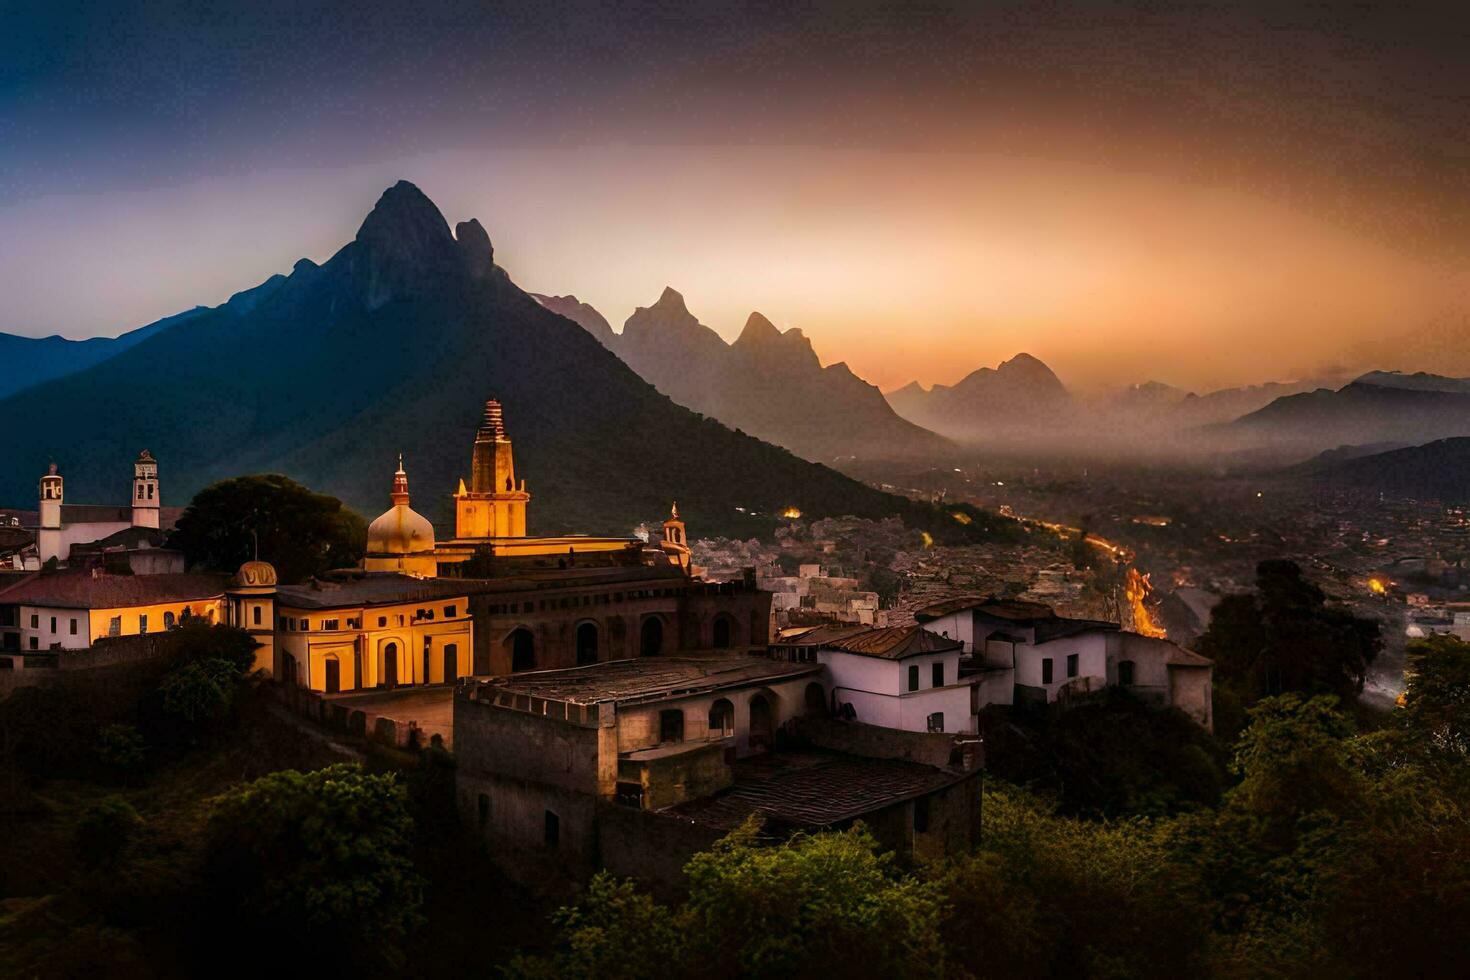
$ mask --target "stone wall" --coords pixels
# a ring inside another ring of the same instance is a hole
[[[601,803],[597,809],[597,839],[601,866],[617,876],[635,878],[661,897],[667,898],[678,894],[684,888],[683,867],[696,853],[707,849],[724,835],[720,830],[675,815],[641,810],[610,803]]]

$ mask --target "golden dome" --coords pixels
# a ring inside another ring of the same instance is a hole
[[[277,584],[277,573],[273,566],[266,562],[257,560],[252,560],[243,564],[236,573],[235,580],[236,585],[246,587],[269,587]]]
[[[396,473],[391,496],[393,506],[369,524],[367,536],[366,555],[379,555],[414,554],[433,551],[435,547],[434,529],[430,521],[410,508],[406,476],[400,455],[399,467]]]

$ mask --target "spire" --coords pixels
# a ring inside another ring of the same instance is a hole
[[[671,520],[678,520],[677,502],[673,501],[671,508]]]
[[[400,451],[398,466],[394,476],[393,488],[390,494],[390,498],[395,506],[407,506],[409,502],[409,495],[407,479],[403,466],[403,459]]]
[[[499,441],[506,439],[502,408],[498,400],[490,399],[486,403],[481,424],[477,433],[477,441],[484,439],[492,439]]]

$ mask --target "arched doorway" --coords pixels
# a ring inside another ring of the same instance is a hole
[[[576,636],[576,662],[578,666],[594,664],[598,661],[598,643],[599,639],[597,624],[590,622],[584,622],[577,627]]]
[[[442,683],[450,684],[454,683],[458,676],[457,653],[457,644],[447,644],[442,651]]]
[[[720,698],[713,702],[708,712],[708,734],[712,737],[728,737],[734,734],[734,710],[733,705],[728,699]]]
[[[764,694],[757,694],[749,701],[749,747],[752,752],[760,752],[769,751],[773,746],[773,713],[770,699]]]
[[[827,698],[821,684],[813,682],[806,686],[804,696],[806,714],[810,716],[825,716],[828,712]]]
[[[395,687],[398,682],[398,661],[399,653],[397,643],[389,642],[382,647],[382,668],[381,681],[382,685],[390,688]]]
[[[663,622],[657,615],[645,618],[641,627],[640,652],[641,656],[656,656],[661,654],[663,650]]]
[[[717,649],[729,648],[732,644],[733,625],[733,619],[727,614],[722,613],[714,619],[712,634],[712,646]]]
[[[341,689],[340,662],[336,656],[327,656],[324,661],[325,682],[324,687],[325,693],[338,693]]]
[[[525,628],[517,628],[508,639],[507,643],[511,651],[511,672],[518,672],[534,670],[536,666],[535,657],[535,642],[534,637],[530,630]]]

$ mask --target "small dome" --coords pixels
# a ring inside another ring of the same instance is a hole
[[[405,504],[396,504],[371,523],[368,528],[366,551],[368,555],[412,554],[434,550],[435,542],[433,526],[428,520]]]
[[[272,565],[263,561],[253,560],[245,563],[240,567],[235,576],[235,583],[240,586],[253,587],[260,587],[273,586],[277,584],[277,573]]]

